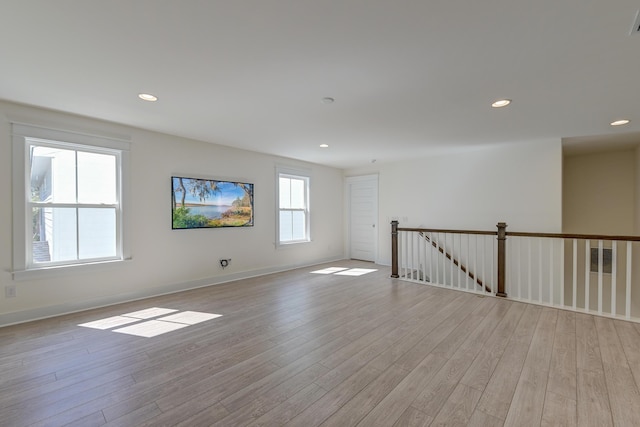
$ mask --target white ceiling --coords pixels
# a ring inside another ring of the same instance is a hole
[[[176,135],[344,168],[368,164],[371,160],[394,161],[452,149],[553,138],[640,133],[640,34],[629,35],[640,0],[106,0],[0,0],[0,98],[84,115]],[[504,97],[514,99],[511,107],[490,109],[490,101]],[[141,91],[156,94],[160,101],[151,104],[136,98]],[[633,121],[627,126],[613,129],[608,123],[622,117]],[[323,96],[336,98],[333,104],[321,103]],[[318,147],[322,142],[331,145],[327,150]]]

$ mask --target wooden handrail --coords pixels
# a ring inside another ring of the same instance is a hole
[[[554,238],[574,239],[591,240],[604,240],[627,241],[640,241],[640,236],[605,235],[587,234],[556,233],[546,233],[524,232],[507,232],[506,236],[523,237],[531,237]]]
[[[605,240],[628,241],[640,241],[640,236],[622,235],[610,235],[588,234],[560,233],[525,232],[517,232],[507,231],[505,236],[522,237],[532,237],[557,238],[591,240]],[[444,229],[426,228],[404,227],[398,227],[396,231],[421,232],[433,232],[455,234],[484,235],[497,235],[497,231],[475,230],[460,230]]]
[[[398,227],[397,229],[398,231],[421,232],[433,232],[455,234],[460,234],[483,235],[497,235],[497,231],[491,231],[469,230],[456,230],[442,229],[420,228],[414,228]]]

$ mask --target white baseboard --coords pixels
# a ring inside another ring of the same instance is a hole
[[[72,302],[34,309],[2,314],[0,314],[0,327],[6,326],[54,317],[133,301],[205,287],[212,286],[224,283],[286,271],[332,262],[342,261],[344,258],[339,257],[317,260],[311,263],[272,267],[207,278],[134,292],[103,297],[77,302]]]

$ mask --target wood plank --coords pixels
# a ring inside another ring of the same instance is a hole
[[[460,382],[482,391],[484,390],[498,364],[501,357],[504,352],[515,329],[526,308],[526,304],[506,304],[509,308],[505,316],[497,326],[494,332],[488,340],[484,344],[481,350],[463,377]]]
[[[72,422],[65,425],[65,427],[97,427],[105,425],[106,422],[103,415],[101,411],[98,411]]]
[[[631,370],[628,365],[625,354],[611,319],[596,317],[595,322],[599,341],[608,393],[614,424],[619,425],[640,425],[640,395]]]
[[[407,323],[403,323],[392,329],[383,337],[365,347],[357,353],[337,366],[315,381],[315,382],[326,390],[330,390],[363,367],[385,350],[394,346],[396,342],[406,334],[410,327]]]
[[[323,423],[323,427],[341,427],[351,425],[355,425],[364,417],[390,392],[407,376],[408,372],[399,368],[394,365],[381,374],[334,413]]]
[[[482,392],[463,384],[458,384],[438,413],[432,424],[433,426],[446,425],[467,425],[469,422],[477,404],[481,397]]]
[[[194,384],[184,386],[171,384],[171,389],[156,399],[156,402],[162,411],[166,411],[179,406],[196,396],[215,402],[238,391],[245,387],[250,386],[260,380],[281,369],[283,369],[272,363],[266,363],[251,370],[244,372],[234,372],[232,376],[224,376],[222,381],[216,381],[216,375],[208,377]],[[224,371],[220,374],[227,374]]]
[[[591,426],[595,427],[602,426],[614,426],[610,406],[605,377],[603,371],[592,371],[579,368],[577,371],[577,426]]]
[[[520,377],[521,373],[542,308],[532,305],[528,305],[515,330],[503,355],[498,365],[490,379],[478,404],[479,409],[489,415],[504,420],[507,414]]]
[[[427,427],[432,423],[433,419],[423,412],[416,409],[412,407],[408,407],[402,414],[393,426],[394,427]],[[360,423],[359,426],[365,427],[367,426]]]
[[[466,427],[501,427],[505,424],[503,420],[492,416],[485,413],[486,412],[481,411],[476,408],[471,417]]]
[[[437,350],[437,352],[441,357],[448,358],[479,324],[481,316],[471,316],[469,313],[469,307],[473,307],[472,302],[466,301],[466,304],[445,318],[438,328],[435,329],[394,362],[394,364],[408,371],[413,370],[424,358],[428,354]],[[454,319],[456,321],[447,321]]]
[[[434,348],[448,333],[456,327],[456,322],[447,322],[447,319],[456,319],[460,317],[464,317],[466,311],[469,310],[468,301],[468,296],[460,293],[454,300],[435,309],[433,315],[415,327],[409,334],[402,338],[393,346],[376,357],[372,362],[372,366],[382,371],[385,370],[410,351],[424,355],[429,354],[429,348]]]
[[[430,382],[426,385],[421,393],[414,400],[411,405],[433,417],[437,416],[443,406],[460,381],[488,338],[495,331],[495,327],[506,314],[507,310],[502,305],[493,305],[492,310],[478,323],[472,334],[460,345]],[[443,355],[435,349],[432,354],[439,356]],[[451,333],[453,340],[457,340],[455,333]],[[447,345],[448,338],[441,344]],[[478,307],[483,307],[482,303]]]
[[[322,423],[335,412],[348,402],[358,393],[370,383],[380,376],[381,372],[367,365],[326,394],[291,420],[287,425],[291,426],[310,427],[318,426]]]
[[[539,426],[541,421],[553,347],[557,316],[557,310],[543,309],[531,343],[513,399],[505,420],[505,425],[534,426]]]
[[[423,361],[412,371],[365,417],[360,421],[359,425],[369,427],[394,425],[407,411],[413,401],[422,391],[427,384],[446,362],[446,359],[430,354],[422,360]],[[421,411],[417,410],[408,412],[419,415],[423,414],[430,420],[434,419]],[[404,424],[409,421],[403,421]]]
[[[38,401],[33,399],[22,403],[16,404],[2,410],[2,420],[9,425],[27,425],[53,417],[68,410],[78,406],[84,403],[121,390],[134,383],[132,377],[124,377],[122,378],[100,386],[73,393],[76,390],[71,390],[65,397],[57,398],[54,393],[46,395],[47,397],[46,403],[40,405]],[[86,414],[82,414],[82,417],[94,412],[94,410]],[[76,419],[68,419],[67,423],[74,421]]]
[[[220,404],[216,403],[196,397],[192,400],[184,404],[166,411],[159,415],[150,419],[135,427],[187,427],[208,426],[215,421],[225,417],[230,413]]]
[[[248,425],[251,427],[266,427],[278,425],[283,425],[300,413],[327,393],[324,389],[314,384],[310,385],[260,417]]]
[[[547,391],[563,396],[571,400],[576,400],[576,352],[575,335],[563,334],[556,334],[553,347],[547,387]]]
[[[541,422],[542,427],[564,426],[569,427],[577,426],[577,405],[576,401],[554,393],[546,392],[544,407]]]
[[[640,334],[632,323],[623,321],[614,321],[615,328],[623,348],[628,365],[632,372],[637,386],[640,383]]]
[[[119,390],[126,389],[126,384],[113,384],[108,387],[101,387],[63,401],[63,404],[56,406],[56,403],[50,407],[42,408],[33,411],[33,416],[26,417],[21,418],[18,425],[28,425],[31,427],[54,426],[61,426],[69,424],[91,415],[100,410],[104,404],[118,399]],[[38,421],[31,423],[30,419],[38,419]],[[46,414],[51,416],[45,418]]]
[[[127,427],[141,424],[146,421],[162,413],[155,402],[151,402],[121,417],[112,420],[108,420],[106,426],[111,427]]]
[[[399,321],[390,319],[389,321],[382,324],[347,344],[343,346],[338,350],[332,353],[318,362],[329,369],[334,368],[370,346],[377,341],[383,338],[388,334],[396,330],[403,325]]]
[[[230,396],[232,404],[235,404],[236,408],[228,403],[226,399],[221,402],[224,407],[230,412],[230,415],[210,425],[214,426],[239,425],[244,425],[254,421],[271,410],[289,399],[301,390],[310,385],[323,374],[327,372],[327,368],[319,364],[314,364],[284,381],[272,387],[262,387],[254,390],[259,390],[249,394],[244,394],[240,400],[233,400],[234,395]]]
[[[603,368],[599,342],[593,316],[577,313],[576,316],[576,341],[577,347],[576,352],[577,362],[577,368],[592,371],[603,371]]]

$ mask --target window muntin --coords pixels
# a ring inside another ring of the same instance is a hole
[[[309,230],[309,176],[278,173],[278,196],[279,202],[278,225],[278,243],[285,244],[304,242],[310,241]]]
[[[25,243],[27,269],[110,260],[122,259],[121,234],[120,176],[121,160],[120,151],[70,143],[29,138],[25,138],[25,152],[28,157],[26,172],[27,189],[25,212],[31,212]]]

